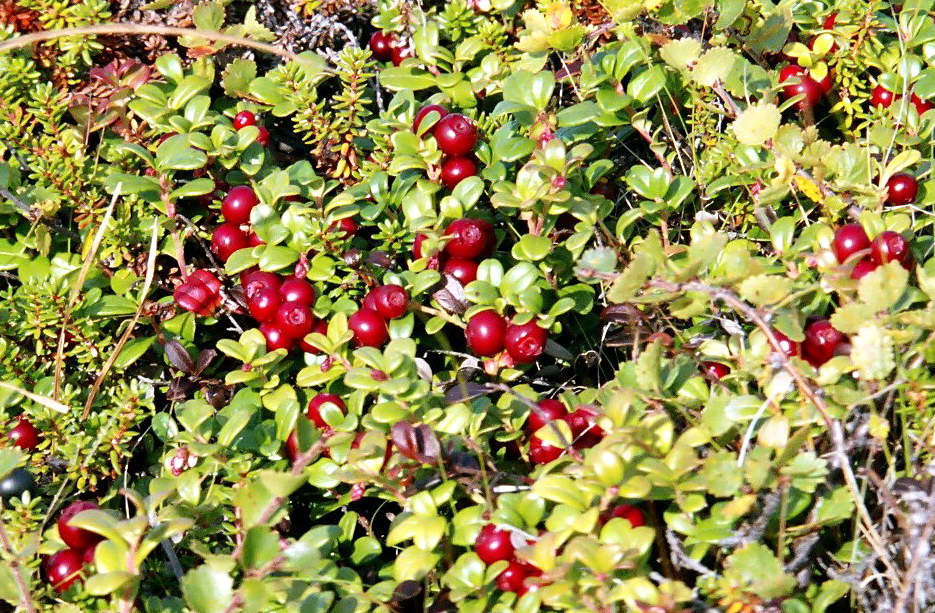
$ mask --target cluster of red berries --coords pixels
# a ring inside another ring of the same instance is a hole
[[[548,339],[548,332],[537,324],[535,320],[520,324],[509,322],[494,310],[484,310],[472,316],[465,329],[465,337],[469,348],[477,357],[493,357],[505,349],[513,363],[522,364],[535,362],[545,350]]]
[[[423,242],[427,237],[423,234],[417,235],[413,247],[413,256],[417,259],[429,256],[429,268],[436,268],[458,280],[463,286],[477,279],[478,262],[493,254],[496,238],[492,225],[486,221],[478,219],[463,218],[452,221],[443,233],[447,240],[441,254],[427,254],[423,248]]]
[[[318,353],[317,349],[305,341],[303,337],[312,332],[327,333],[327,323],[316,319],[311,310],[317,296],[310,282],[296,276],[283,276],[273,273],[254,269],[241,273],[241,283],[250,316],[259,324],[259,328],[266,340],[268,350],[285,349],[290,350],[298,346],[304,351],[311,353]]]
[[[354,336],[355,344],[359,347],[382,347],[389,339],[388,321],[404,316],[408,310],[409,304],[409,296],[404,287],[396,284],[385,284],[371,289],[365,297],[359,310],[349,317],[348,326]]]
[[[231,255],[239,250],[264,244],[260,238],[252,231],[246,231],[241,227],[250,224],[250,213],[259,202],[256,192],[249,186],[236,186],[230,190],[222,201],[221,210],[224,222],[216,228],[212,236],[211,249],[222,262],[227,262]]]
[[[529,563],[519,560],[515,556],[515,549],[512,532],[499,528],[493,524],[487,524],[481,530],[475,542],[475,553],[488,566],[501,561],[509,562],[507,568],[496,577],[496,584],[499,590],[516,593],[520,597],[527,592],[539,589],[537,584],[527,584],[526,579],[540,576],[542,571]]]
[[[221,283],[216,276],[207,270],[199,269],[190,274],[187,279],[176,287],[173,294],[175,303],[184,309],[201,316],[212,316],[221,302]]]
[[[369,47],[374,58],[379,61],[384,62],[391,61],[394,66],[399,66],[403,60],[409,57],[408,45],[403,42],[398,40],[396,36],[393,32],[381,31],[376,31],[371,37],[369,41]]]
[[[871,241],[862,226],[858,224],[846,224],[836,230],[832,246],[833,251],[839,263],[844,264],[856,260],[850,275],[852,279],[858,280],[880,266],[893,261],[898,261],[906,270],[911,270],[914,260],[907,240],[897,232],[891,231],[883,231]]]
[[[872,107],[887,108],[902,98],[902,95],[893,92],[885,88],[881,85],[877,85],[871,91],[870,103]],[[910,93],[910,101],[920,116],[929,110],[935,108],[935,104],[920,98],[916,93]]]
[[[564,447],[553,445],[537,437],[535,433],[555,420],[561,420],[567,422],[573,439],[569,442],[573,448],[579,450],[593,447],[601,441],[606,433],[596,423],[598,413],[590,406],[581,406],[569,414],[563,403],[555,399],[546,399],[537,403],[536,407],[530,414],[525,425],[525,429],[530,437],[529,444],[529,457],[534,464],[546,464],[559,458],[565,451]]]
[[[433,111],[439,114],[440,118],[432,131],[440,150],[446,155],[442,161],[440,177],[442,183],[449,189],[453,189],[462,179],[477,175],[477,165],[472,153],[477,141],[477,130],[473,122],[465,115],[449,112],[443,105],[431,104],[423,107],[418,111],[413,121],[412,130],[417,134],[422,123],[426,116]]]
[[[257,138],[257,142],[264,147],[268,145],[270,141],[270,134],[267,128],[261,124],[257,125],[257,118],[253,112],[245,110],[236,114],[233,120],[233,128],[238,131],[249,126],[257,126],[259,132]]]
[[[70,525],[72,518],[80,512],[99,509],[95,503],[87,501],[76,501],[62,511],[57,521],[58,534],[68,547],[53,554],[44,560],[42,567],[47,581],[58,593],[66,590],[76,582],[82,579],[81,572],[82,568],[93,563],[96,546],[102,540],[101,536],[87,530]]]

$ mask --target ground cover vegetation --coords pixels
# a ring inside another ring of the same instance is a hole
[[[935,609],[935,468],[935,261],[933,257],[935,41],[932,1],[623,0],[271,1],[4,0],[0,9],[0,598],[15,611],[275,612],[628,611],[641,613],[923,611]]]

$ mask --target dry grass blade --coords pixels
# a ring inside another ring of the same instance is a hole
[[[66,413],[70,410],[68,406],[54,399],[31,392],[4,381],[0,381],[0,388],[15,392],[24,396],[30,400],[53,411],[60,413]]]
[[[155,271],[155,260],[158,250],[158,234],[159,227],[158,218],[154,217],[150,248],[147,263],[147,269],[143,287],[139,296],[139,303],[133,318],[102,368],[89,393],[82,415],[82,420],[87,419],[96,396],[100,388],[122,350],[130,338],[140,318],[145,304],[145,300],[151,288]]]

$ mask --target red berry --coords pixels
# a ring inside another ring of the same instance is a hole
[[[373,33],[369,41],[369,45],[371,52],[376,60],[383,62],[390,61],[392,58],[393,43],[395,40],[395,35],[391,32],[378,31]]]
[[[465,330],[465,335],[468,346],[475,355],[483,357],[495,355],[503,349],[507,325],[506,320],[494,311],[486,310],[475,314],[469,321]]]
[[[511,532],[497,528],[494,524],[487,524],[481,530],[475,541],[475,551],[478,556],[485,564],[490,565],[496,562],[509,560],[513,557],[515,550],[511,538]]]
[[[446,273],[458,280],[463,286],[477,279],[478,263],[472,260],[457,258],[447,258],[444,262],[441,268],[441,272]]]
[[[871,106],[876,107],[889,108],[896,99],[896,95],[892,92],[886,89],[881,85],[876,85],[871,92],[870,102]]]
[[[927,100],[920,99],[920,97],[913,93],[910,97],[911,102],[914,106],[917,112],[920,116],[929,110],[935,108],[935,104]]]
[[[319,333],[327,336],[328,326],[327,321],[320,320],[316,320],[310,333]],[[313,355],[317,355],[321,353],[319,349],[308,343],[303,339],[299,339],[299,345],[302,350]]]
[[[854,280],[859,280],[867,274],[877,269],[880,266],[876,262],[869,258],[864,258],[857,263],[851,271],[850,278]]]
[[[346,405],[340,397],[334,394],[320,393],[311,399],[307,408],[307,417],[320,429],[326,429],[330,427],[321,415],[320,410],[323,405],[327,403],[335,404],[342,412],[346,414]]]
[[[804,69],[796,65],[793,65],[785,67],[780,74],[780,83],[790,83],[783,86],[783,94],[787,99],[802,95],[805,96],[795,104],[796,108],[800,110],[813,107],[818,104],[824,92],[821,85],[809,76]]]
[[[537,408],[532,410],[526,422],[526,428],[529,433],[534,433],[555,419],[560,419],[565,417],[568,413],[566,408],[562,402],[556,399],[545,399],[537,403]]]
[[[450,113],[448,111],[444,106],[436,104],[432,104],[422,107],[417,113],[413,122],[412,129],[414,133],[418,134],[420,125],[423,120],[430,112],[435,111],[440,115],[440,120]]]
[[[419,259],[423,257],[422,248],[422,244],[427,237],[425,234],[420,233],[415,237],[412,249],[413,256],[415,259]]]
[[[252,126],[256,124],[256,117],[254,113],[247,110],[237,112],[233,120],[233,126],[236,131],[248,126]]]
[[[446,229],[445,234],[449,239],[444,248],[447,253],[454,257],[466,259],[473,259],[487,256],[492,252],[495,240],[494,228],[489,222],[478,219],[463,218],[451,222]]]
[[[259,329],[263,334],[266,340],[267,350],[271,352],[280,349],[291,350],[295,345],[295,339],[284,332],[277,323],[267,322],[260,325]]]
[[[44,568],[47,582],[51,585],[56,592],[63,592],[70,588],[77,581],[83,580],[80,574],[83,566],[83,557],[82,552],[70,548],[53,553],[44,563]]]
[[[440,120],[436,125],[433,133],[442,152],[449,156],[464,156],[472,151],[477,141],[477,131],[472,121],[467,117],[461,114],[451,113]]]
[[[342,232],[342,238],[349,238],[355,236],[360,228],[353,218],[344,218],[336,222],[332,223],[329,229],[334,230],[339,228]]]
[[[531,436],[529,444],[529,455],[532,462],[536,464],[547,464],[559,458],[564,452],[564,448],[551,445],[535,436]]]
[[[530,363],[536,361],[544,351],[548,337],[548,332],[537,325],[534,320],[520,325],[513,324],[509,325],[505,333],[504,344],[508,352],[516,363]]]
[[[16,426],[13,427],[8,433],[8,438],[13,445],[24,450],[32,450],[37,446],[40,440],[40,432],[26,417],[21,415]]]
[[[353,332],[355,342],[358,347],[380,347],[384,345],[389,338],[389,334],[386,323],[380,315],[375,311],[370,309],[362,308],[348,318],[348,327]]]
[[[261,246],[266,244],[255,232],[251,231],[247,233],[247,241],[248,247],[253,248],[251,247]]]
[[[98,543],[96,543],[86,549],[85,548],[82,558],[85,566],[90,566],[95,564],[95,554]]]
[[[832,358],[839,343],[844,339],[844,335],[833,327],[828,320],[821,319],[810,324],[805,330],[805,338],[801,346],[803,358],[813,366],[817,368]]]
[[[519,592],[524,586],[524,582],[527,577],[526,566],[521,562],[514,560],[509,563],[508,567],[497,576],[496,581],[497,588],[506,592]]]
[[[174,300],[177,305],[186,310],[201,316],[211,316],[216,308],[217,298],[204,284],[196,282],[186,282],[177,286],[173,293]]]
[[[596,425],[596,421],[599,415],[597,411],[588,406],[579,406],[575,411],[569,414],[564,418],[570,429],[574,440],[574,446],[579,448],[592,446],[604,436],[604,431]],[[582,444],[582,438],[587,439],[583,442],[588,443],[593,439],[593,444]]]
[[[719,362],[709,361],[701,362],[701,369],[704,374],[713,379],[721,379],[729,374],[732,370],[726,365]]]
[[[253,299],[258,293],[264,290],[269,290],[277,293],[281,291],[281,280],[279,276],[274,273],[265,271],[255,271],[241,277],[241,284],[244,290],[244,293],[248,301]]]
[[[260,290],[256,293],[247,301],[250,314],[257,322],[267,322],[273,320],[282,302],[279,292],[270,288],[266,288]]]
[[[315,291],[311,284],[305,280],[297,277],[290,277],[281,284],[279,291],[284,302],[298,302],[310,306],[314,304],[316,296]]]
[[[799,355],[799,343],[791,340],[785,335],[777,330],[772,331],[782,352],[785,356],[790,358]]]
[[[887,181],[887,203],[898,206],[910,204],[915,201],[918,189],[918,184],[915,178],[907,173],[896,173]]]
[[[398,66],[406,59],[410,57],[409,51],[407,47],[401,44],[397,44],[392,47],[391,56],[391,60],[394,66]]]
[[[908,241],[900,234],[892,231],[884,231],[873,240],[871,246],[871,257],[877,264],[882,265],[892,261],[898,261],[906,270],[911,270],[914,260],[910,250]]]
[[[449,190],[453,189],[465,178],[477,175],[477,166],[470,158],[464,157],[449,157],[443,163],[441,169],[441,181]]]
[[[409,296],[406,290],[402,286],[394,284],[387,284],[375,288],[369,292],[367,299],[371,299],[373,306],[371,308],[387,320],[395,319],[403,316],[407,312],[409,304]]]
[[[631,505],[621,504],[615,507],[610,513],[608,519],[613,518],[621,518],[627,520],[633,528],[639,527],[646,524],[645,515],[639,508]]]
[[[84,529],[70,525],[69,523],[72,518],[79,513],[88,510],[94,510],[99,509],[98,505],[89,501],[76,501],[67,506],[61,513],[57,521],[57,525],[60,538],[70,547],[79,550],[83,550],[99,542],[103,537],[97,534]]]
[[[248,246],[248,240],[245,232],[240,229],[239,226],[231,223],[225,223],[216,228],[212,237],[211,249],[218,257],[222,262],[226,262],[233,253]]]
[[[820,88],[821,88],[822,94],[827,95],[832,91],[833,87],[833,81],[830,69],[826,74],[824,78],[817,82]],[[835,49],[832,47],[832,51]]]
[[[197,269],[190,274],[188,281],[190,283],[198,283],[204,286],[213,295],[218,296],[222,285],[219,279],[213,274],[207,270],[201,269]]]
[[[286,335],[296,339],[302,338],[311,331],[315,319],[308,305],[300,302],[285,302],[278,309],[275,316],[275,322]]]
[[[296,431],[292,431],[287,439],[286,443],[287,453],[291,461],[295,461],[296,457],[299,455],[298,450],[298,437]]]
[[[265,147],[269,144],[270,140],[270,134],[268,129],[264,126],[258,126],[258,134],[256,140],[256,142]]]
[[[856,253],[863,251],[870,248],[870,241],[863,227],[859,224],[845,224],[837,229],[835,233],[832,248],[839,263],[844,263]]]
[[[222,202],[221,210],[222,214],[227,222],[236,225],[247,224],[250,220],[250,214],[252,210],[259,202],[257,195],[251,187],[244,185],[233,187]]]
[[[832,12],[824,19],[823,24],[823,29],[828,30],[833,29],[838,13],[836,12]]]

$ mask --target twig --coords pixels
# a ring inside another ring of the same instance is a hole
[[[242,37],[209,30],[152,25],[146,25],[127,23],[115,23],[35,32],[5,41],[0,44],[0,53],[29,46],[34,43],[72,36],[87,36],[100,34],[109,35],[154,35],[180,37],[199,37],[212,41],[220,41],[251,48],[294,61],[303,61],[296,54],[283,48]]]
[[[708,575],[713,573],[713,571],[697,561],[689,557],[682,547],[679,540],[672,529],[666,527],[665,532],[665,537],[670,549],[672,563],[678,568],[686,568],[702,575]]]
[[[31,595],[23,575],[18,556],[14,553],[5,528],[4,523],[0,520],[0,544],[5,552],[10,558],[9,565],[14,577],[20,596],[20,602],[27,613],[37,613],[37,609]]]
[[[931,549],[931,541],[932,535],[935,530],[935,514],[930,513],[935,506],[935,489],[931,489],[927,502],[928,510],[928,518],[921,531],[914,538],[916,544],[909,555],[911,561],[904,574],[892,613],[901,613],[906,609],[907,603],[912,586],[918,582],[916,575],[920,563],[925,557],[922,552]]]

